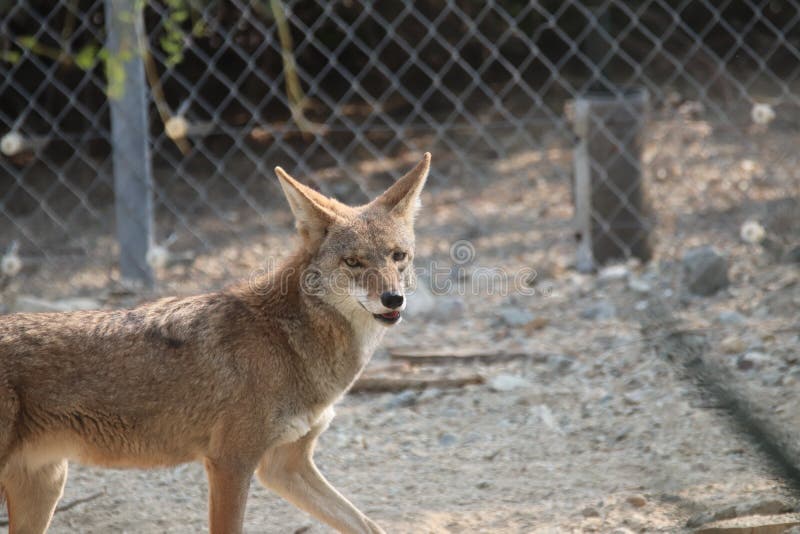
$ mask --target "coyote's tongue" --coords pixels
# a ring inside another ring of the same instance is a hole
[[[385,313],[381,314],[381,316],[387,319],[394,319],[398,317],[399,317],[400,313],[399,311],[392,311]]]

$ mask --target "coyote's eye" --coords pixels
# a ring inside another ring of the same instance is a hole
[[[405,260],[407,256],[407,252],[397,251],[395,252],[394,252],[392,257],[395,262],[399,262]]]
[[[363,267],[363,264],[358,259],[350,257],[346,258],[343,258],[344,263],[349,267],[354,268],[359,267]]]

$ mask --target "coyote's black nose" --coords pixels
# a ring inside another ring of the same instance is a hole
[[[388,308],[393,309],[399,308],[403,305],[404,301],[404,296],[395,292],[384,292],[381,296],[381,303]]]

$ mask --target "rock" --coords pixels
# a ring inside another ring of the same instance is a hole
[[[529,382],[523,378],[518,376],[507,374],[500,374],[490,378],[488,381],[488,385],[491,390],[498,392],[507,392],[522,388],[527,388],[531,386]]]
[[[766,354],[758,351],[750,351],[738,357],[737,364],[738,369],[745,371],[761,369],[766,363],[770,361],[770,357]]]
[[[416,399],[421,402],[438,398],[442,395],[442,390],[433,386],[422,391]]]
[[[721,324],[728,325],[738,325],[743,324],[746,320],[744,316],[738,312],[731,310],[726,310],[719,313],[717,317],[717,322]]]
[[[652,289],[651,285],[646,279],[635,277],[631,277],[628,282],[628,288],[635,292],[640,293],[649,293]]]
[[[584,319],[593,320],[606,320],[613,319],[616,315],[616,308],[613,303],[605,300],[601,300],[591,305],[580,312],[580,317]]]
[[[541,330],[547,327],[550,323],[550,320],[546,317],[538,316],[523,326],[523,330],[529,335],[536,331]]]
[[[601,532],[604,526],[604,520],[600,517],[587,517],[582,521],[581,528],[581,532]]]
[[[647,505],[647,499],[641,495],[636,494],[628,497],[626,500],[628,503],[637,508],[641,508]]]
[[[643,401],[646,400],[647,396],[644,390],[638,390],[623,394],[623,400],[629,405],[634,406],[642,404]]]
[[[720,349],[726,354],[736,354],[741,353],[745,351],[747,347],[745,341],[741,338],[737,336],[733,335],[725,338],[721,341],[720,345]]]
[[[386,407],[390,409],[395,408],[412,406],[416,404],[418,397],[417,391],[411,390],[406,390],[392,396],[388,403],[386,403]]]
[[[800,244],[792,247],[787,250],[782,256],[781,261],[785,263],[800,263]]]
[[[93,299],[77,297],[51,301],[30,295],[17,295],[13,311],[16,312],[60,312],[80,310],[97,310],[102,308],[102,304],[98,301]]]
[[[720,255],[710,246],[692,248],[684,255],[683,266],[685,281],[690,292],[702,296],[710,296],[729,285],[727,259]]]
[[[498,318],[506,325],[512,327],[521,327],[533,321],[537,317],[531,312],[523,308],[502,308],[497,311]]]
[[[629,268],[624,264],[608,265],[600,269],[597,275],[597,282],[604,283],[618,281],[626,279],[629,276],[630,272]]]
[[[574,366],[576,362],[576,358],[572,356],[559,354],[548,355],[547,360],[548,366],[555,372],[562,374],[569,372]]]
[[[562,433],[562,429],[557,422],[552,412],[548,406],[544,404],[541,404],[531,408],[531,412],[535,414],[542,423],[548,428],[559,433]]]
[[[457,437],[452,434],[448,433],[444,433],[439,436],[438,441],[441,446],[447,447],[453,445],[457,442]]]
[[[489,482],[485,481],[480,481],[476,486],[477,489],[488,489],[492,486],[491,485]]]
[[[596,508],[592,507],[586,507],[581,510],[581,514],[585,517],[587,518],[594,517],[600,517],[600,513],[599,512]]]

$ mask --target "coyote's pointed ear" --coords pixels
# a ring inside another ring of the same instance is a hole
[[[409,223],[413,223],[416,214],[421,205],[420,200],[420,194],[425,184],[429,171],[431,159],[431,154],[426,152],[420,162],[409,172],[398,180],[372,203],[379,204],[389,209],[391,213],[400,217]]]
[[[337,216],[329,205],[330,201],[327,197],[294,179],[280,167],[276,167],[275,172],[296,220],[296,226],[306,245],[310,247],[317,245],[325,235],[329,226],[336,220]]]

